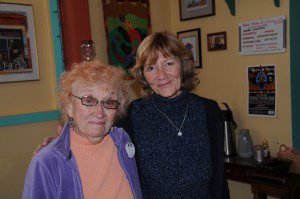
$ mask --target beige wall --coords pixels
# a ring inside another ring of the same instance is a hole
[[[224,0],[216,0],[216,15],[214,16],[180,22],[178,0],[150,0],[152,31],[170,30],[174,32],[196,28],[201,28],[202,34],[202,46],[203,68],[198,71],[201,82],[199,86],[194,92],[203,96],[215,99],[220,103],[227,102],[233,110],[234,116],[239,128],[249,128],[255,144],[266,138],[269,142],[272,154],[276,152],[279,144],[283,143],[291,145],[290,74],[289,42],[286,53],[262,55],[240,56],[238,52],[238,24],[242,22],[283,15],[287,16],[288,25],[287,30],[289,29],[289,1],[281,1],[280,9],[275,7],[272,0],[242,0],[236,1],[236,16],[231,16]],[[24,179],[32,151],[41,141],[43,137],[53,134],[59,121],[44,122],[8,127],[0,127],[0,198],[20,198],[22,191]],[[25,112],[56,109],[56,94],[53,74],[55,70],[52,49],[48,11],[48,0],[5,0],[9,2],[28,3],[34,5],[34,14],[37,38],[37,45],[41,78],[38,86],[33,82],[25,83],[26,87],[21,87],[21,84],[0,84],[1,93],[10,93],[11,89],[22,93],[26,88],[26,93],[41,93],[39,97],[43,100],[43,104],[37,107],[30,104],[24,108],[24,106],[10,109],[6,107],[0,107],[0,116],[8,113]],[[247,94],[247,87],[246,66],[258,64],[275,64],[278,91],[277,118],[267,118],[249,117],[246,112]],[[96,44],[97,57],[107,60],[105,32],[103,24],[102,0],[89,0],[91,19],[92,37]],[[224,51],[207,52],[206,34],[219,31],[227,31],[228,49]],[[231,181],[229,182],[232,199],[253,198],[249,185]],[[131,93],[134,99],[138,94],[139,88],[134,80],[127,82],[134,86]],[[13,105],[15,101],[9,101],[7,105]],[[25,103],[29,103],[32,98],[28,98]],[[289,30],[286,38],[289,41]],[[40,104],[34,101],[33,105]],[[40,91],[40,86],[45,89]]]

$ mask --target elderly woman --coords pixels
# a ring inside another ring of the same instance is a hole
[[[179,198],[224,199],[229,198],[227,181],[224,175],[223,120],[221,112],[216,102],[196,95],[189,92],[199,83],[194,67],[194,60],[190,51],[185,48],[181,41],[172,34],[167,32],[156,32],[145,38],[138,48],[136,64],[133,69],[134,76],[143,86],[145,98],[134,100],[129,106],[127,116],[116,125],[124,127],[131,137],[136,147],[138,167],[142,191],[144,198]]]
[[[65,123],[61,135],[34,157],[31,162],[26,177],[23,198],[62,198],[66,199],[83,198],[141,198],[141,193],[134,155],[135,149],[128,135],[123,129],[112,127],[114,123],[116,116],[120,116],[125,112],[127,99],[127,91],[124,85],[123,74],[119,69],[106,65],[99,61],[76,63],[72,70],[61,75],[59,100],[61,107],[62,119]]]
[[[224,140],[223,136],[224,130],[223,119],[220,109],[215,101],[190,93],[199,83],[194,67],[194,60],[190,51],[185,48],[181,41],[172,34],[167,32],[156,32],[145,38],[138,48],[136,63],[133,69],[133,75],[143,86],[145,98],[134,100],[128,108],[126,117],[119,120],[116,126],[125,128],[135,145],[137,153],[136,157],[143,197],[148,198],[173,198],[222,199],[230,198],[227,182],[224,172]]]

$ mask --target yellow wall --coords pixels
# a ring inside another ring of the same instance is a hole
[[[200,95],[217,100],[222,108],[221,102],[227,102],[233,110],[234,116],[238,125],[237,134],[239,129],[244,128],[249,128],[254,142],[258,144],[265,138],[269,141],[272,154],[276,153],[280,144],[284,143],[288,145],[292,145],[291,130],[290,64],[289,55],[290,57],[289,43],[287,42],[287,50],[285,53],[243,56],[239,55],[238,27],[239,23],[249,21],[286,15],[287,19],[287,41],[289,40],[289,1],[281,1],[280,7],[276,8],[272,0],[242,0],[236,1],[236,16],[231,16],[228,8],[224,0],[216,0],[216,15],[208,17],[195,19],[181,22],[179,19],[179,6],[177,0],[168,0],[164,1],[156,0],[150,0],[152,31],[170,30],[174,33],[185,30],[200,28],[201,32],[203,68],[199,70],[200,85],[196,88],[194,92]],[[262,65],[265,64],[272,64],[276,65],[277,90],[277,116],[274,118],[250,117],[247,114],[247,66],[254,65]],[[101,9],[102,5],[101,1],[93,0],[89,0],[91,16],[92,32],[92,36],[96,44],[97,56],[107,61],[105,31],[103,25],[103,13]],[[206,34],[221,31],[227,31],[227,50],[208,52]]]
[[[40,76],[38,81],[17,82],[7,83],[1,83],[0,86],[1,93],[6,96],[0,98],[0,116],[3,116],[35,112],[48,111],[57,109],[56,98],[55,71],[53,55],[53,51],[50,20],[49,15],[49,4],[47,0],[6,0],[5,2],[25,4],[33,5],[33,10],[35,30],[38,64],[39,72]]]
[[[10,83],[0,83],[0,90],[1,96],[0,101],[0,116],[4,116],[25,113],[29,113],[54,110],[57,109],[56,87],[54,58],[49,10],[49,0],[6,0],[2,2],[25,4],[33,5],[33,10],[38,60],[38,64],[40,75],[39,81],[18,82]],[[24,125],[20,125],[5,127],[0,127],[0,198],[21,198],[25,176],[31,158],[32,152],[41,141],[45,137],[55,133],[59,121],[49,121],[47,122],[33,123]]]
[[[174,33],[185,30],[200,28],[202,37],[202,50],[203,68],[199,70],[200,84],[194,92],[200,95],[217,100],[221,106],[221,102],[227,102],[233,110],[234,117],[238,125],[236,136],[240,128],[249,128],[255,144],[259,144],[264,139],[268,139],[272,155],[276,155],[279,145],[283,143],[292,146],[291,121],[290,66],[289,55],[290,57],[289,42],[285,53],[244,56],[239,56],[238,29],[239,23],[277,16],[286,15],[288,24],[287,27],[287,42],[289,40],[289,1],[281,1],[280,7],[276,8],[272,0],[240,0],[236,1],[236,16],[231,16],[228,8],[224,0],[215,0],[216,4],[216,15],[208,17],[195,19],[186,21],[180,21],[178,0],[150,0],[152,31],[168,30]],[[262,65],[265,64],[272,64],[276,65],[277,90],[277,116],[273,118],[251,117],[247,116],[247,66],[254,65]],[[101,8],[101,1],[93,0],[89,0],[90,6],[90,12],[93,13],[91,19],[91,24],[98,26],[92,28],[92,36],[96,43],[97,48],[97,56],[107,60],[105,32],[103,25],[103,14]],[[208,52],[206,34],[221,31],[227,31],[227,50],[222,51]],[[246,184],[229,181],[231,195],[233,199],[246,198],[253,198],[251,191],[250,186]],[[133,86],[131,92],[133,98],[138,96],[138,92],[140,88],[135,81],[128,82]]]
[[[238,51],[239,47],[239,40],[238,27],[239,23],[249,21],[286,15],[287,19],[287,41],[289,41],[289,1],[280,1],[280,7],[276,8],[272,0],[240,0],[236,1],[236,16],[231,16],[228,8],[224,0],[216,0],[216,15],[214,16],[180,22],[179,17],[179,9],[178,5],[174,0],[174,5],[172,9],[172,31],[174,32],[196,28],[201,28],[203,68],[199,70],[200,84],[194,93],[217,100],[221,107],[221,102],[227,102],[231,107],[238,126],[236,133],[238,136],[238,130],[242,128],[249,128],[254,143],[259,144],[264,139],[268,139],[272,155],[276,155],[279,145],[283,143],[292,146],[291,117],[290,68],[290,55],[289,42],[287,42],[287,52],[283,53],[275,54],[240,56]],[[276,64],[277,92],[277,118],[248,117],[247,113],[247,66],[254,65],[262,65],[265,64]],[[226,31],[227,35],[227,50],[207,52],[207,33]],[[247,199],[253,198],[250,186],[246,184],[229,181],[231,195],[232,199]]]
[[[238,125],[236,135],[238,135],[238,130],[242,128],[249,128],[254,143],[259,144],[264,139],[268,139],[272,155],[276,155],[279,145],[283,143],[292,146],[291,119],[290,66],[290,55],[289,42],[287,42],[287,52],[283,53],[275,54],[240,56],[238,51],[239,47],[239,40],[238,27],[239,23],[249,21],[286,15],[287,19],[287,41],[289,41],[289,1],[280,1],[280,7],[276,8],[272,0],[240,0],[236,1],[236,16],[231,16],[228,8],[224,0],[216,0],[216,15],[214,16],[180,22],[179,17],[179,7],[175,0],[172,9],[172,31],[174,32],[196,28],[201,28],[203,68],[199,70],[200,84],[195,91],[197,94],[217,100],[221,106],[221,102],[227,102],[233,110],[234,117]],[[248,117],[247,113],[247,66],[254,65],[262,65],[265,64],[276,64],[277,92],[277,118]],[[227,50],[207,52],[207,33],[226,31],[228,40]],[[251,191],[250,186],[245,184],[229,181],[231,195],[233,199],[246,198],[253,198]]]
[[[287,43],[287,52],[283,53],[259,55],[240,56],[238,51],[239,45],[238,24],[243,22],[286,15],[288,21],[287,30],[287,42],[289,40],[289,1],[281,1],[280,8],[276,8],[272,0],[267,0],[263,1],[259,0],[242,0],[236,1],[236,16],[231,16],[224,0],[216,0],[216,16],[197,19],[184,22],[179,22],[179,9],[177,4],[173,7],[172,18],[174,26],[173,27],[173,32],[200,27],[202,32],[202,45],[203,67],[199,72],[199,76],[201,81],[200,86],[194,91],[203,96],[215,99],[220,103],[225,101],[232,107],[235,119],[238,125],[238,130],[241,128],[249,128],[253,139],[254,143],[258,144],[264,139],[268,139],[273,156],[277,152],[280,144],[284,143],[291,146],[292,142],[291,127],[291,112],[290,73],[290,54],[289,43]],[[265,64],[272,64],[276,65],[277,91],[277,118],[271,118],[251,117],[247,116],[247,66],[254,65],[262,65]],[[206,34],[218,31],[227,31],[228,50],[207,52]]]
[[[216,0],[216,15],[214,16],[180,22],[178,0],[150,0],[152,31],[168,30],[174,32],[197,28],[201,28],[202,36],[202,46],[203,68],[198,71],[201,82],[199,86],[194,92],[203,96],[215,99],[220,103],[227,102],[232,109],[239,128],[249,128],[255,143],[260,143],[265,137],[269,141],[272,154],[275,155],[279,143],[291,144],[290,75],[289,42],[285,53],[261,55],[240,56],[238,52],[238,24],[242,22],[285,15],[288,21],[287,32],[287,41],[289,41],[289,1],[281,1],[280,9],[275,7],[272,0],[242,0],[236,1],[236,16],[231,16],[224,0]],[[56,86],[54,82],[54,71],[53,47],[51,41],[49,11],[48,0],[6,0],[6,2],[13,2],[33,4],[40,73],[40,81],[4,84],[0,84],[1,93],[7,94],[13,98],[8,101],[0,100],[0,115],[56,109]],[[0,198],[20,198],[22,191],[25,175],[33,149],[40,143],[43,138],[54,133],[59,121],[44,122],[8,127],[0,127]],[[277,118],[267,118],[249,117],[246,112],[247,94],[247,85],[246,66],[258,64],[276,64],[277,90]],[[96,0],[89,0],[89,4],[91,19],[92,36],[96,46],[97,56],[107,61],[105,32],[103,22],[102,1]],[[224,51],[207,52],[206,34],[220,31],[227,31],[228,49]],[[253,198],[249,185],[231,181],[229,182],[232,198]],[[138,96],[139,88],[133,79],[127,82],[133,86],[131,93],[133,98]],[[15,99],[18,95],[22,97],[22,107]],[[41,101],[36,101],[35,97]]]
[[[97,58],[101,58],[105,61],[108,61],[106,48],[107,48],[105,31],[102,7],[102,1],[96,0],[89,0],[90,20],[91,25],[92,37],[95,43]],[[171,30],[171,8],[173,1],[171,0],[150,0],[150,9],[151,23],[152,31]]]
[[[102,1],[96,0],[89,0],[90,19],[92,36],[93,40],[95,43],[96,53],[96,57],[102,59],[107,62],[108,60],[107,51],[106,37],[105,32],[103,15],[102,6]],[[152,32],[157,31],[167,30],[171,31],[172,26],[171,13],[171,8],[175,1],[171,0],[150,0],[150,11]],[[133,99],[138,97],[140,93],[141,88],[138,83],[133,80],[127,81],[131,88],[130,93],[131,98]]]
[[[25,177],[27,169],[31,159],[32,153],[37,146],[42,142],[43,138],[47,137],[54,134],[58,125],[58,121],[46,121],[48,122],[33,123],[24,125],[20,125],[9,127],[0,127],[0,198],[21,198],[22,194]]]

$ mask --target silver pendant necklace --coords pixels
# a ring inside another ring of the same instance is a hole
[[[174,127],[178,130],[177,134],[178,136],[182,136],[183,134],[181,130],[186,118],[188,106],[188,102],[187,101],[186,109],[183,120],[181,124],[180,128],[177,127],[166,114],[161,111],[155,104],[152,98],[152,102],[154,106],[163,116],[167,118],[167,119],[172,125]]]

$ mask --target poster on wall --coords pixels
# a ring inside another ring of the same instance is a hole
[[[121,67],[130,75],[130,69],[135,65],[135,61],[136,51],[138,47],[141,42],[150,32],[151,27],[150,20],[150,15],[149,0],[102,0],[103,5],[104,19],[106,34],[107,44],[108,60],[110,64],[116,66]]]
[[[280,17],[269,18],[253,21],[242,23],[239,26],[239,51],[241,55],[267,54],[268,53],[280,53],[286,51],[286,16],[278,16]]]
[[[250,66],[247,68],[248,84],[248,115],[253,116],[276,117],[276,84],[275,65],[266,65],[264,66]]]
[[[10,4],[0,3],[0,82],[9,82],[20,81],[35,80],[39,79],[39,75],[37,61],[37,57],[35,39],[34,21],[33,17],[32,6],[26,5],[14,4]]]

